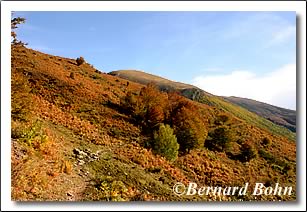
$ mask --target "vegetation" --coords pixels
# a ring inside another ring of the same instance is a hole
[[[144,132],[147,133],[152,134],[152,130],[160,124],[163,123],[170,125],[173,129],[180,147],[181,152],[185,153],[192,149],[202,147],[207,135],[207,130],[202,119],[201,115],[193,105],[184,98],[175,93],[166,94],[161,92],[152,84],[147,84],[149,85],[141,89],[140,93],[136,96],[128,92],[126,96],[122,99],[121,104],[124,110],[129,113],[133,113],[136,122],[143,126]]]
[[[187,107],[183,106],[181,109],[177,108],[177,110],[172,118],[172,125],[174,126],[176,137],[177,135],[178,143],[180,144],[180,148],[181,152],[187,152],[192,149],[199,148],[203,146],[207,135],[207,130],[204,125],[199,115],[192,110]]]
[[[78,66],[83,65],[81,64],[85,63],[85,61],[83,57],[81,56],[80,58],[79,56],[76,60]]]
[[[194,86],[177,82],[175,82],[140,71],[130,70],[122,70],[110,72],[111,75],[118,76],[125,79],[145,85],[151,82],[155,83],[161,91],[179,91],[184,96],[188,98],[222,110],[228,112],[236,117],[240,118],[250,124],[258,127],[264,130],[267,130],[273,134],[276,134],[287,138],[293,141],[296,139],[295,130],[295,125],[296,115],[294,111],[289,110],[254,101],[241,98],[229,97],[231,98],[223,98],[215,96]],[[241,106],[243,107],[238,107],[237,105]]]
[[[256,157],[257,155],[257,151],[255,147],[251,144],[246,142],[242,145],[241,145],[240,149],[241,153],[240,157],[242,162],[247,162]]]
[[[153,145],[153,151],[158,154],[165,157],[167,159],[171,161],[177,160],[176,159],[178,155],[179,144],[177,143],[177,139],[175,135],[173,133],[173,129],[168,125],[161,124],[159,127],[159,130],[154,132],[153,142],[152,147]]]
[[[269,137],[265,137],[264,139],[263,137],[262,144],[267,147],[271,146],[272,142],[272,141]]]
[[[282,108],[271,105],[253,100],[249,99],[234,97],[225,97],[226,100],[232,103],[242,107],[263,117],[276,124],[287,128],[293,132],[296,132],[296,111]]]
[[[209,138],[205,143],[205,145],[208,149],[220,151],[227,151],[229,148],[231,144],[235,139],[235,138],[234,134],[232,130],[225,126],[222,126],[218,127],[209,133],[210,140]]]
[[[283,127],[277,125],[271,122],[266,119],[259,116],[241,107],[236,106],[218,97],[210,96],[204,96],[200,101],[200,102],[214,106],[222,109],[223,110],[228,112],[236,117],[242,119],[248,123],[264,130],[267,130],[272,133],[275,134],[286,137],[294,142],[296,138],[296,134],[287,129]]]
[[[11,43],[15,45],[27,45],[21,41],[20,42],[17,38],[17,35],[15,31],[18,27],[19,24],[21,24],[25,23],[26,19],[22,17],[15,17],[13,18],[12,16],[11,23],[11,35],[12,39]],[[13,14],[12,15],[13,17]]]

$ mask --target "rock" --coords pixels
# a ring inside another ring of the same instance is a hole
[[[83,159],[83,156],[81,155],[77,155],[77,158],[82,159]]]
[[[80,154],[80,150],[76,148],[73,150],[73,152],[74,154],[79,155]]]
[[[78,160],[78,165],[82,165],[86,163],[85,162],[84,160]]]
[[[73,196],[72,192],[67,192],[67,196],[73,197],[74,195]]]

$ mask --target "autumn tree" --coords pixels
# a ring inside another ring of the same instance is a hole
[[[160,92],[154,84],[148,84],[147,86],[141,89],[139,95],[134,95],[130,92],[120,101],[123,109],[128,112],[131,112],[136,122],[142,126],[144,132],[153,135],[152,132],[161,124],[169,125],[173,129],[180,147],[180,152],[187,152],[192,149],[202,147],[206,138],[208,133],[201,115],[197,107],[189,100],[173,92],[167,94],[163,92]]]
[[[175,133],[178,142],[180,146],[180,151],[185,153],[192,149],[202,147],[206,138],[208,133],[201,115],[199,112],[197,107],[189,100],[181,96],[177,92],[172,92],[168,94],[168,105],[167,116],[165,122],[169,124],[170,126],[174,128]]]
[[[207,136],[207,130],[203,122],[203,121],[197,112],[192,110],[185,106],[179,109],[178,109],[176,113],[172,116],[172,125],[175,131],[178,143],[179,143],[181,152],[185,153],[193,149],[202,147]]]
[[[137,120],[145,127],[150,128],[154,127],[158,124],[163,122],[165,118],[165,112],[167,100],[167,95],[164,93],[160,92],[154,84],[148,84],[146,87],[142,88],[138,97],[135,107],[135,112],[137,116]]]

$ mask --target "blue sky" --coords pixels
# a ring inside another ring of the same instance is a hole
[[[82,56],[91,64],[105,72],[122,69],[132,69],[141,70],[177,81],[193,84],[216,95],[235,96],[250,98],[287,108],[295,109],[296,105],[295,91],[296,67],[296,12],[18,12],[15,14],[27,18],[26,24],[20,26],[17,32],[20,40],[29,43],[29,47],[43,52],[65,57],[74,58]]]

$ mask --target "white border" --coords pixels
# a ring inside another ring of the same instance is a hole
[[[34,1],[10,2],[1,2],[1,91],[1,194],[1,210],[24,210],[29,211],[56,210],[70,210],[74,211],[87,210],[129,210],[129,211],[154,209],[155,210],[222,210],[233,211],[262,210],[275,210],[279,211],[290,210],[306,210],[306,103],[306,62],[304,58],[306,58],[306,3],[294,1],[281,2],[271,1],[254,1],[250,2],[236,1],[202,1],[204,2],[186,1],[177,2],[171,1],[147,2],[132,1],[112,2],[49,2],[38,2]],[[298,147],[300,164],[297,168],[300,191],[297,195],[300,200],[299,204],[291,203],[279,203],[273,204],[259,202],[251,204],[245,202],[238,204],[211,204],[205,202],[201,204],[197,203],[190,204],[178,203],[174,204],[170,203],[166,204],[143,203],[125,204],[109,204],[102,202],[98,204],[79,203],[69,204],[40,204],[36,203],[30,204],[17,204],[11,201],[10,186],[11,177],[10,172],[10,75],[10,21],[11,11],[296,11],[300,18],[299,33],[301,39],[299,45],[299,66],[301,71],[299,81],[300,96],[298,96],[301,100],[297,106],[300,110],[300,117],[298,117],[298,123],[301,133],[298,137]]]

